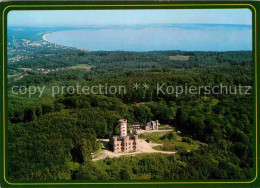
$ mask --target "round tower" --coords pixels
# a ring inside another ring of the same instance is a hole
[[[127,136],[127,120],[125,119],[121,119],[120,121],[119,119],[120,125],[120,136],[122,137]]]

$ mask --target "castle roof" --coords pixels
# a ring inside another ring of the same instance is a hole
[[[122,123],[127,123],[127,119],[120,119],[119,122]]]

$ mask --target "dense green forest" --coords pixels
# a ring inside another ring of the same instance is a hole
[[[65,94],[54,99],[49,97],[27,100],[25,96],[17,96],[9,95],[9,124],[8,128],[9,140],[9,176],[13,179],[129,179],[133,178],[172,179],[243,179],[252,177],[253,157],[252,153],[253,131],[253,108],[251,95],[236,95],[220,96],[186,95],[178,97],[167,95],[158,96],[153,94],[153,87],[149,90],[138,92],[133,91],[121,96],[87,95],[73,95]],[[108,132],[112,129],[114,133],[118,133],[118,120],[125,116],[130,123],[143,122],[154,119],[158,119],[163,123],[167,123],[174,126],[188,136],[208,144],[208,146],[202,146],[196,151],[185,152],[169,156],[159,154],[130,157],[125,157],[118,159],[108,159],[97,162],[91,162],[90,154],[98,149],[96,138],[108,138]],[[123,72],[118,74],[98,77],[90,81],[83,77],[65,80],[61,79],[51,79],[40,83],[71,84],[89,82],[89,84],[104,81],[112,83],[121,83],[130,84],[140,80],[149,82],[166,81],[170,84],[183,83],[197,84],[222,82],[229,84],[241,83],[246,84],[252,84],[252,78],[251,69],[243,67],[223,67],[200,69],[192,69],[184,71],[139,71]],[[65,75],[77,75],[74,70]],[[35,84],[34,75],[29,84]],[[56,76],[64,77],[63,72],[59,75],[57,71]],[[139,107],[135,104],[143,102]],[[43,81],[46,77],[41,77]]]
[[[34,55],[33,58],[23,60],[14,63],[10,63],[8,67],[9,74],[15,74],[21,68],[28,68],[33,69],[40,68],[51,69],[64,68],[80,64],[85,64],[91,66],[91,70],[101,73],[105,71],[112,72],[118,72],[136,70],[163,69],[187,69],[197,67],[220,66],[232,65],[251,66],[252,53],[248,51],[228,52],[194,52],[172,51],[133,52],[85,52],[74,49],[58,49],[54,51],[50,51],[47,47],[42,49],[41,54],[47,54],[50,56]],[[184,56],[189,56],[189,60],[185,61],[171,59],[170,57],[179,55]]]
[[[205,85],[212,86],[222,84],[233,86],[240,85],[253,86],[252,61],[252,52],[248,51],[224,52],[196,52],[174,51],[132,52],[85,52],[78,49],[43,46],[39,48],[32,48],[29,54],[30,58],[8,63],[8,177],[12,180],[71,180],[131,179],[250,179],[253,175],[253,95],[243,95],[187,94],[178,96],[169,94],[156,94],[156,83],[164,83],[175,86],[180,85],[196,86]],[[157,119],[163,124],[168,124],[181,131],[186,141],[197,140],[206,143],[191,151],[179,150],[177,154],[166,155],[162,154],[141,154],[129,157],[109,158],[93,162],[90,154],[100,150],[100,144],[96,138],[108,138],[110,130],[117,135],[119,130],[118,120],[126,117],[129,123],[144,123],[148,121]],[[73,94],[66,93],[51,97],[51,86],[97,85],[106,83],[113,85],[125,85],[128,89],[126,94],[110,94],[96,95]],[[35,95],[29,98],[27,93],[18,95],[12,93],[12,86],[47,86],[42,98]],[[133,83],[149,83],[149,89],[133,90]],[[39,31],[34,31],[32,40],[40,40],[38,36]],[[11,46],[16,54],[23,46],[15,47]],[[77,68],[78,65],[84,65],[88,68]],[[22,41],[22,38],[17,37],[17,42]],[[180,60],[182,56],[189,59]]]

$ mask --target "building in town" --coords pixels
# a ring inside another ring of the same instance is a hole
[[[131,134],[127,133],[127,120],[125,119],[121,119],[120,121],[119,119],[120,129],[120,135],[111,135],[110,138],[110,144],[112,145],[113,151],[114,152],[126,152],[133,151],[137,149],[137,140],[138,136],[130,133]]]

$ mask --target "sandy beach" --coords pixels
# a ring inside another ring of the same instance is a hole
[[[43,37],[43,41],[44,40],[48,42],[49,42],[46,38],[47,35],[49,35],[49,33],[45,33],[47,34],[43,35],[42,39]]]

